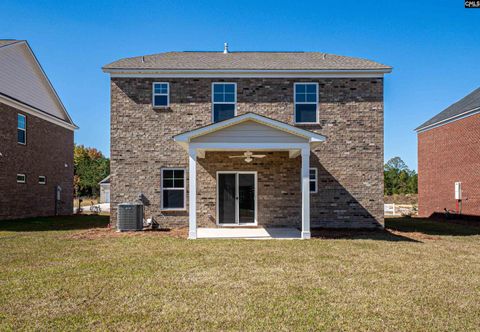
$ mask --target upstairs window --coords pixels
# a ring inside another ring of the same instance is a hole
[[[39,176],[38,181],[39,184],[44,185],[46,184],[46,177],[44,176]]]
[[[152,104],[153,102],[153,107],[168,107],[169,105],[169,83],[160,82],[157,82],[153,83],[153,99]]]
[[[212,88],[213,92],[212,93],[213,115],[213,122],[217,122],[229,119],[234,117],[236,112],[236,83],[213,83]]]
[[[17,174],[16,179],[17,183],[26,183],[26,175],[24,174]]]
[[[185,169],[181,168],[166,168],[162,170],[162,210],[181,210],[185,209],[186,192]]]
[[[295,123],[299,124],[318,123],[318,83],[295,83],[294,88],[295,119]]]
[[[26,143],[26,119],[25,115],[19,114],[17,114],[17,143],[25,145]]]

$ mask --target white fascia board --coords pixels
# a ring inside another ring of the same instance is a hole
[[[444,125],[453,122],[476,114],[480,114],[480,107],[478,107],[471,110],[462,113],[443,120],[437,122],[421,128],[414,130],[418,133],[424,132]]]
[[[373,69],[369,70],[365,69],[357,70],[269,70],[163,70],[141,69],[103,69],[103,71],[110,74],[112,78],[116,77],[123,78],[132,78],[136,77],[153,78],[243,78],[263,78],[267,77],[276,78],[349,78],[353,77],[376,78],[381,78],[386,74],[391,72],[392,68],[386,68],[382,69]]]
[[[65,121],[55,117],[47,113],[38,110],[34,108],[22,103],[15,100],[2,95],[0,95],[0,102],[24,112],[49,122],[60,126],[67,129],[72,130],[78,129],[78,127]]]
[[[180,143],[181,142],[189,143],[191,139],[224,129],[246,121],[254,121],[260,124],[268,126],[306,139],[311,143],[318,142],[322,142],[326,140],[325,136],[318,134],[299,128],[271,119],[252,113],[248,113],[221,122],[215,123],[205,127],[197,129],[175,136],[174,135],[174,140]]]

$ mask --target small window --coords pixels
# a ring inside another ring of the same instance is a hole
[[[213,83],[212,88],[212,100],[213,108],[212,112],[213,122],[217,122],[226,120],[234,117],[236,113],[236,83]]]
[[[310,192],[313,193],[317,193],[318,187],[317,189],[318,177],[318,172],[317,168],[310,168],[310,188]]]
[[[44,185],[46,184],[46,177],[44,176],[39,176],[38,181],[39,184]]]
[[[169,83],[153,83],[153,106],[156,107],[168,107],[169,105]]]
[[[181,210],[185,209],[186,191],[185,170],[180,168],[167,168],[162,170],[162,209],[167,210]]]
[[[26,143],[26,119],[25,115],[19,114],[17,116],[17,143],[25,145]]]
[[[295,83],[294,88],[295,92],[294,93],[295,114],[294,115],[295,119],[295,123],[301,124],[304,123],[318,123],[318,83]]]
[[[16,181],[17,179],[17,183],[26,183],[26,175],[24,174],[17,174]]]

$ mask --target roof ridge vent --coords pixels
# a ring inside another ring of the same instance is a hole
[[[228,43],[226,41],[224,44],[224,49],[223,53],[225,54],[229,53],[228,47]]]

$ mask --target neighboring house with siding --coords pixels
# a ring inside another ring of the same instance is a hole
[[[54,89],[27,42],[23,40],[0,40],[0,220],[53,215],[66,215],[72,213],[73,195],[73,139],[75,126]]]
[[[309,238],[311,227],[383,228],[383,75],[392,71],[390,67],[368,60],[321,53],[293,52],[229,52],[172,52],[122,59],[102,67],[111,76],[111,184],[112,224],[116,223],[116,210],[119,203],[136,201],[141,193],[146,203],[145,218],[153,217],[161,224],[168,227],[189,225],[189,238],[197,238],[197,227],[229,227],[242,226],[263,227],[286,226],[299,228],[303,238]]]
[[[108,176],[99,182],[100,190],[100,203],[110,203],[110,175],[108,175]]]
[[[444,209],[465,215],[480,217],[480,87],[421,125],[416,129],[418,136],[418,186],[419,216],[426,217],[436,213],[444,214]]]

